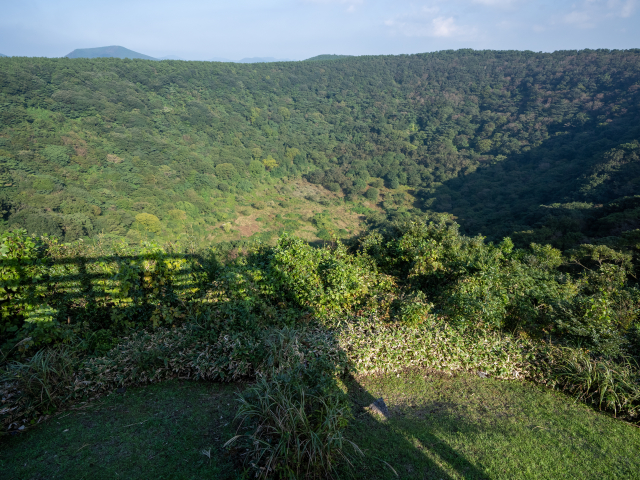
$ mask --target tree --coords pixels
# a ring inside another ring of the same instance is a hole
[[[60,166],[65,166],[70,162],[69,151],[67,147],[63,146],[49,145],[43,151],[43,156],[49,161]]]
[[[250,121],[253,125],[260,116],[261,109],[257,108],[251,108],[251,112]]]
[[[279,113],[285,120],[289,120],[290,118],[290,112],[288,108],[284,107],[280,107],[278,111],[279,111]]]
[[[160,221],[156,215],[145,213],[139,213],[135,218],[137,223],[145,230],[154,233],[159,233],[161,230],[161,225]]]
[[[298,155],[300,154],[300,150],[296,148],[288,148],[287,147],[285,156],[291,161]]]
[[[250,173],[252,177],[260,179],[264,174],[265,170],[265,167],[263,163],[258,160],[252,160],[249,166]]]
[[[235,179],[238,175],[237,171],[233,164],[229,163],[223,163],[216,165],[215,170],[218,177],[222,179],[227,181]]]
[[[267,170],[271,170],[279,166],[276,160],[270,155],[267,158],[262,161],[263,164]]]
[[[183,210],[177,209],[173,209],[168,212],[170,216],[173,220],[182,221],[186,220],[187,219],[187,215],[185,211]]]
[[[373,188],[370,188],[366,191],[364,196],[370,201],[373,202],[378,202],[379,190],[376,188],[371,187]]]
[[[492,145],[492,141],[488,139],[482,139],[477,142],[477,148],[480,153],[484,153],[489,151],[490,150],[491,150]]]

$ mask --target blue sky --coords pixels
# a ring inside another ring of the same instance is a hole
[[[120,45],[145,54],[158,57],[175,55],[185,59],[204,60],[219,56],[235,60],[245,57],[266,56],[301,60],[324,52],[356,55],[413,53],[462,48],[548,51],[589,48],[640,48],[640,0],[427,0],[419,1],[397,0],[173,0],[105,0],[0,0],[0,54],[25,56],[63,56],[76,48]]]

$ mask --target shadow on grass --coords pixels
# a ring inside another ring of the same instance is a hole
[[[202,382],[185,382],[171,381],[160,385],[129,389],[123,394],[112,395],[81,409],[71,410],[53,418],[32,431],[0,439],[0,476],[3,480],[24,479],[60,479],[79,480],[111,478],[146,479],[192,479],[213,478],[223,480],[235,480],[241,478],[241,471],[234,469],[234,463],[222,446],[228,437],[233,434],[231,423],[235,413],[234,399],[237,386]]]
[[[365,453],[366,457],[361,465],[356,465],[356,478],[447,479],[454,478],[446,470],[452,470],[460,477],[472,479],[489,479],[487,475],[435,434],[421,429],[420,433],[414,434],[415,429],[410,428],[410,422],[416,420],[405,418],[404,412],[392,406],[389,410],[389,418],[385,420],[379,415],[370,413],[367,408],[377,399],[360,384],[353,376],[349,375],[344,381],[347,388],[347,393],[354,405],[354,413],[356,420],[352,428],[352,438]],[[477,426],[470,424],[466,424],[457,419],[453,428],[463,434],[477,431]],[[449,408],[446,404],[437,402],[432,405],[428,404],[421,406],[421,410],[427,414]]]

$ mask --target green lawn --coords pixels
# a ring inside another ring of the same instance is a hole
[[[593,410],[562,394],[527,383],[491,380],[468,375],[453,377],[415,373],[364,378],[346,383],[351,397],[359,406],[368,405],[374,398],[383,397],[390,409],[391,418],[385,422],[379,422],[361,409],[351,437],[371,458],[364,464],[370,468],[360,478],[396,478],[392,471],[379,460],[384,460],[394,468],[401,479],[479,478],[592,479],[640,478],[640,429]]]
[[[417,372],[351,379],[343,384],[353,401],[356,418],[349,435],[367,454],[366,460],[355,465],[356,479],[397,478],[390,466],[401,479],[493,478],[567,478],[588,479],[640,478],[640,429],[584,406],[561,394],[525,383],[498,381],[467,375],[452,377]],[[240,471],[221,446],[233,434],[234,392],[243,386],[185,382],[170,382],[160,385],[129,390],[124,394],[113,394],[83,410],[69,411],[22,435],[2,438],[0,445],[0,470],[2,479],[77,479],[126,478],[179,479],[204,478],[227,479],[241,478]],[[362,408],[378,397],[384,398],[391,412],[390,420],[382,421],[372,417]]]
[[[113,394],[83,410],[63,413],[41,426],[23,435],[3,439],[0,451],[0,470],[2,479],[118,479],[193,479],[208,478],[237,479],[232,461],[222,451],[221,446],[234,432],[231,423],[235,413],[235,393],[238,386],[189,382],[169,382],[164,384],[129,390],[124,394]],[[202,453],[203,449],[211,451],[211,459]]]

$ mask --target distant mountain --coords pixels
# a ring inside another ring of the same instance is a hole
[[[108,57],[119,58],[142,59],[151,60],[157,60],[157,59],[125,48],[121,46],[108,46],[106,47],[102,47],[81,49],[77,49],[66,55],[67,58],[104,58]]]
[[[173,55],[168,55],[170,56],[166,56],[158,58],[158,60],[184,60],[183,58]]]
[[[323,54],[316,56],[312,57],[305,60],[303,61],[316,61],[337,60],[344,59],[352,57],[351,55],[347,55],[327,54]]]
[[[225,58],[218,57],[214,57],[209,60],[209,61],[216,62],[233,62],[235,61]]]
[[[244,58],[238,61],[237,63],[266,63],[271,62],[292,61],[289,59],[278,59],[271,57],[253,57],[249,58]]]
[[[0,57],[6,57],[8,56],[0,53]]]

